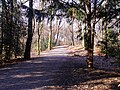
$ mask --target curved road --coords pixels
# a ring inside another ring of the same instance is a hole
[[[77,89],[79,88],[75,85],[79,85],[81,83],[88,82],[86,81],[92,80],[96,80],[95,75],[99,76],[99,80],[101,78],[105,78],[106,76],[113,77],[109,75],[109,73],[102,72],[102,75],[104,75],[104,76],[100,76],[101,73],[99,74],[94,71],[95,72],[89,73],[89,71],[85,68],[86,66],[86,60],[85,62],[86,57],[83,56],[79,57],[71,57],[68,55],[69,51],[67,48],[67,46],[59,46],[48,52],[43,52],[40,57],[34,58],[30,60],[23,62],[21,62],[15,65],[9,67],[3,68],[0,69],[0,90],[83,90],[81,89]],[[85,77],[88,75],[89,75],[89,77]],[[88,90],[90,89],[86,89],[84,90]],[[73,89],[72,87],[73,85]]]
[[[66,85],[67,83],[66,78],[70,77],[67,75],[69,72],[72,73],[68,70],[70,69],[71,71],[70,67],[73,68],[75,63],[77,62],[74,62],[79,60],[68,56],[68,53],[67,46],[59,46],[48,52],[43,52],[40,57],[34,58],[30,60],[23,62],[17,64],[12,66],[0,69],[0,90],[31,90],[29,89],[45,90],[41,88],[43,88],[47,86],[55,86]],[[66,73],[67,76],[61,74]],[[77,64],[76,67],[77,69]],[[66,70],[68,71],[65,71]]]

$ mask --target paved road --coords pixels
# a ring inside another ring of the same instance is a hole
[[[73,61],[75,60],[77,61],[78,59],[73,58],[69,57],[67,53],[69,52],[66,47],[68,46],[59,46],[54,49],[48,52],[43,52],[41,56],[41,57],[34,58],[31,60],[27,60],[29,61],[22,62],[12,66],[0,69],[0,90],[23,90],[36,89],[40,88],[38,89],[42,90],[41,88],[45,87],[46,86],[51,86],[64,85],[68,82],[63,79],[65,79],[69,77],[67,76],[62,75],[65,73],[69,73],[71,71],[64,71],[66,70],[70,67],[72,68],[76,62]],[[62,73],[61,70],[64,70]],[[77,69],[77,64],[76,67]],[[65,64],[67,65],[64,65]],[[65,77],[62,77],[63,76]]]
[[[81,89],[74,89],[78,87],[75,86],[83,82],[85,82],[91,80],[96,80],[96,78],[106,78],[106,76],[112,77],[108,74],[110,73],[101,72],[103,73],[96,73],[95,71],[91,73],[90,73],[87,71],[89,70],[85,69],[86,65],[86,60],[85,62],[86,57],[72,57],[68,56],[68,54],[69,50],[67,50],[67,46],[59,46],[48,52],[43,52],[40,57],[34,58],[30,60],[23,62],[21,62],[15,65],[8,67],[0,69],[0,90],[68,90],[83,90]],[[75,88],[68,89],[68,88],[72,86]],[[88,75],[88,72],[89,74],[89,77],[85,77]],[[95,78],[96,74],[98,76],[100,76]],[[103,74],[102,75],[102,76],[99,75]]]
[[[69,51],[70,52],[67,48],[69,46],[65,45],[63,46],[57,46],[55,47],[51,50],[47,52],[46,51],[41,53],[41,56],[68,56]]]

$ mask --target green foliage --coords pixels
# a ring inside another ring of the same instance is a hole
[[[82,18],[83,18],[85,14],[82,12],[78,10],[76,10],[76,19],[78,20],[82,20]]]
[[[110,29],[108,32],[108,34],[107,34],[107,40],[104,38],[103,41],[101,42],[101,52],[105,54],[107,52],[109,56],[112,56],[112,57],[117,57],[117,58],[120,58],[120,54],[119,53],[120,53],[120,42],[119,43],[118,36],[120,35],[117,32]],[[107,42],[107,44],[108,45],[106,50],[105,44]],[[107,51],[106,51],[107,50]]]
[[[75,8],[73,8],[69,8],[67,12],[67,16],[70,17],[72,17],[73,11],[73,9],[74,9],[74,16],[75,14],[74,18],[76,18],[78,20],[82,20],[82,18],[83,18],[85,14],[81,11]]]
[[[46,50],[48,46],[47,47],[48,43],[48,37],[46,38],[42,37],[41,42],[41,48],[40,46],[41,50],[42,51]],[[37,53],[38,46],[38,42],[37,39],[34,43],[34,49]]]
[[[46,39],[42,38],[42,46],[41,47],[42,51],[46,50],[48,46],[47,47],[48,43],[48,36]]]
[[[18,6],[16,1],[12,2],[11,0],[10,3],[5,2],[5,0],[3,0],[2,3],[2,11],[1,15],[2,19],[1,30],[0,32],[2,37],[0,39],[1,40],[0,44],[1,42],[0,46],[1,44],[0,49],[0,56],[1,60],[3,59],[5,61],[10,61],[10,59],[15,58],[17,58],[17,56],[22,56],[24,51],[24,36],[26,36],[26,27],[22,17],[20,16],[22,16],[21,9],[19,6],[19,4]]]
[[[73,8],[70,8],[69,10],[68,8],[67,15],[72,17],[72,12]]]

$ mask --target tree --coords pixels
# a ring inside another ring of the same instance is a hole
[[[39,22],[38,23],[38,46],[37,44],[38,48],[38,55],[40,55],[40,53],[42,50],[42,44],[41,46],[42,42],[42,34],[43,24]]]
[[[22,39],[25,35],[26,34],[24,25],[25,25],[23,20],[22,17],[20,5],[18,4],[16,0],[2,0],[2,5],[1,20],[1,32],[0,30],[1,34],[0,51],[0,56],[2,63],[10,62],[11,59],[17,58],[17,56],[20,56],[21,58],[23,51],[24,48],[23,47],[24,42],[23,44]]]
[[[58,25],[58,17],[55,19],[57,19],[56,22],[56,32],[57,30],[55,40],[55,45],[57,45],[58,41],[59,34],[60,28],[60,22]]]
[[[26,46],[24,56],[25,59],[30,59],[31,55],[30,54],[31,50],[31,46],[33,34],[32,25],[33,11],[33,0],[29,0],[29,6],[28,19],[28,37],[26,42]]]
[[[91,2],[92,1],[88,0],[87,1],[86,5],[88,10],[87,15],[87,23],[88,31],[87,36],[88,40],[87,38],[88,42],[87,40],[88,46],[88,50],[87,48],[88,53],[87,64],[88,68],[93,68],[93,45],[92,47],[93,43],[92,45],[92,39],[91,38],[92,34],[91,21],[91,15],[92,17],[91,12]],[[87,10],[86,9],[86,11],[87,11]]]
[[[53,45],[53,26],[52,22],[54,18],[55,15],[55,11],[54,7],[52,7],[53,6],[55,5],[51,2],[51,6],[49,9],[48,10],[49,16],[48,20],[49,18],[50,28],[50,29],[48,37],[48,50],[51,50]],[[53,5],[52,5],[52,4],[53,4]]]
[[[53,18],[51,14],[50,19],[50,29],[48,39],[48,50],[51,50],[52,48],[52,30],[53,32],[52,27],[52,18]]]
[[[12,24],[13,20],[13,13],[12,15],[13,9],[13,1],[8,1],[11,3],[8,4],[7,5],[5,0],[2,0],[2,28],[1,26],[2,32],[2,44],[1,55],[3,51],[3,47],[4,49],[5,54],[4,57],[5,55],[5,60],[8,61],[10,60],[12,52],[11,53],[12,49],[12,43],[13,37],[12,33],[13,29],[12,28],[13,24],[12,26],[13,22]]]
[[[116,27],[116,25],[119,21],[119,18],[116,17],[118,17],[120,13],[119,9],[120,9],[118,6],[119,6],[119,1],[117,0],[113,1],[115,0],[105,0],[105,4],[103,6],[104,9],[100,11],[102,14],[99,14],[100,18],[102,18],[102,40],[101,44],[104,44],[104,51],[102,48],[102,52],[104,52],[106,58],[108,58],[109,54],[109,47],[110,49],[108,42],[109,44],[109,29],[111,28],[114,33],[116,30],[114,27]],[[114,22],[116,23],[113,23]]]
[[[62,4],[64,7],[62,9],[64,8],[63,12],[64,11],[70,10],[68,9],[72,7],[78,9],[80,11],[85,13],[85,16],[87,28],[87,41],[88,47],[87,52],[88,50],[88,55],[87,64],[89,68],[92,68],[93,66],[93,46],[94,44],[93,43],[95,42],[92,42],[92,38],[94,38],[94,36],[95,35],[91,34],[95,32],[92,32],[92,26],[91,28],[92,24],[92,17],[94,13],[94,12],[91,11],[95,11],[91,9],[91,3],[92,5],[91,0],[88,0],[84,1],[80,0],[80,3],[79,4],[77,3],[73,0],[72,1],[72,3],[67,2],[67,3],[63,1]],[[57,4],[58,6],[60,3],[59,0],[57,1],[59,4]],[[71,10],[74,12],[74,9]]]

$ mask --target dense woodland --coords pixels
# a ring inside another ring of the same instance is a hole
[[[51,50],[53,46],[62,45],[82,45],[87,52],[88,52],[87,59],[87,67],[92,68],[93,68],[93,55],[94,47],[98,47],[102,50],[101,51],[105,56],[107,58],[111,56],[117,58],[119,62],[120,60],[120,0],[1,0],[0,3],[0,64],[2,64],[9,63],[11,60],[19,58],[23,58],[27,60],[31,58],[31,53],[34,53],[40,55],[41,51],[47,50]]]

